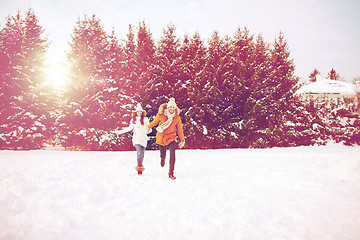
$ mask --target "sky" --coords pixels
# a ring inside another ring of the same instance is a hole
[[[210,38],[214,31],[218,31],[221,36],[233,36],[238,28],[247,27],[254,36],[261,34],[268,43],[273,43],[277,35],[282,32],[286,39],[291,53],[291,57],[296,65],[295,74],[305,80],[316,67],[325,78],[333,67],[345,81],[352,81],[360,76],[360,27],[360,1],[356,0],[254,0],[250,1],[234,0],[109,0],[0,0],[0,28],[4,26],[7,16],[16,14],[19,9],[24,14],[29,8],[33,9],[50,41],[49,58],[53,61],[65,61],[65,55],[64,51],[68,49],[68,43],[71,39],[72,31],[78,19],[82,19],[85,14],[90,15],[94,14],[99,18],[108,34],[114,29],[116,36],[120,39],[125,39],[130,24],[137,28],[140,21],[145,21],[155,40],[159,40],[164,30],[170,23],[176,26],[176,35],[182,39],[186,33],[191,36],[197,31],[205,42]]]

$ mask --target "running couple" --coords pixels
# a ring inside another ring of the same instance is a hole
[[[166,153],[167,147],[170,151],[169,178],[175,180],[174,172],[175,160],[175,152],[177,145],[176,141],[177,135],[180,139],[179,147],[182,148],[185,144],[185,138],[183,132],[182,124],[180,116],[180,110],[177,106],[174,98],[171,98],[168,103],[161,104],[154,120],[150,124],[148,118],[146,117],[146,113],[143,109],[140,104],[138,104],[132,116],[129,126],[119,132],[120,134],[133,131],[132,142],[137,151],[137,166],[135,168],[140,176],[145,169],[143,165],[144,154],[148,139],[147,134],[151,133],[151,128],[157,126],[156,142],[159,146],[160,152],[161,167],[164,167],[165,163]]]

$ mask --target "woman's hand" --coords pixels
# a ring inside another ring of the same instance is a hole
[[[184,147],[185,143],[185,141],[181,141],[179,144],[179,147],[182,148]]]

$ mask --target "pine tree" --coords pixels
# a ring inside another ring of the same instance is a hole
[[[156,115],[159,105],[163,103],[168,101],[169,98],[175,96],[176,92],[176,85],[179,79],[180,73],[180,66],[179,68],[180,60],[180,52],[179,54],[180,43],[179,39],[175,35],[176,27],[171,24],[163,30],[163,35],[160,40],[158,44],[156,53],[154,66],[149,77],[150,80],[145,87],[144,102],[150,107],[149,114],[153,116]]]
[[[0,106],[2,110],[0,111],[1,127],[1,148],[16,149],[32,149],[41,148],[49,137],[49,126],[47,108],[48,103],[46,97],[45,90],[41,88],[44,78],[44,62],[48,44],[47,38],[43,36],[44,30],[39,24],[39,22],[33,11],[30,8],[23,19],[19,11],[16,16],[8,16],[5,27],[1,31],[1,38],[0,42],[1,52],[1,60],[4,64],[1,67],[1,83]]]
[[[150,80],[152,70],[154,66],[154,59],[156,47],[150,31],[146,26],[144,21],[139,23],[139,29],[137,35],[137,42],[135,54],[135,61],[137,66],[136,69],[136,74],[138,77],[138,82],[132,83],[136,86],[135,96],[135,100],[140,103],[144,97],[145,92],[144,88]]]
[[[131,25],[129,25],[129,33],[127,34],[127,38],[125,42],[124,54],[125,56],[124,63],[122,69],[124,81],[124,87],[126,94],[130,96],[138,102],[144,101],[144,95],[145,87],[150,80],[151,76],[151,72],[154,65],[154,61],[155,53],[156,49],[155,44],[149,29],[146,26],[145,21],[139,23],[139,27],[135,40],[135,34]]]
[[[207,54],[207,50],[202,39],[197,31],[190,40],[186,35],[179,53],[181,54],[180,65],[181,68],[180,73],[179,80],[175,86],[177,90],[176,94],[177,101],[181,103],[183,107],[187,109],[193,105],[193,104],[203,92],[204,87],[208,80],[200,77],[205,65]]]
[[[123,59],[120,46],[112,31],[112,35],[108,36],[102,28],[100,20],[95,15],[90,18],[85,16],[83,20],[79,20],[74,29],[71,42],[69,42],[70,49],[67,54],[68,59],[72,66],[70,83],[67,94],[67,104],[64,108],[67,116],[61,120],[59,125],[63,126],[62,131],[64,138],[63,145],[89,149],[100,149],[112,147],[116,145],[111,143],[118,143],[116,136],[112,135],[112,140],[103,145],[102,137],[115,128],[123,127],[126,123],[125,119],[128,119],[131,106],[135,102],[125,94],[125,91],[120,84],[123,80],[117,71]],[[125,148],[129,145],[127,141]]]
[[[316,76],[320,74],[320,71],[319,71],[315,68],[311,74],[309,76],[309,81],[311,82],[315,82],[316,80]]]
[[[104,56],[104,83],[102,89],[99,90],[95,97],[97,101],[101,103],[100,113],[101,125],[101,129],[107,130],[122,126],[127,123],[123,117],[124,115],[126,116],[125,112],[121,110],[124,104],[129,103],[133,103],[129,96],[127,96],[122,86],[122,79],[117,75],[118,71],[121,67],[121,63],[123,60],[123,55],[121,47],[117,39],[113,30],[111,35],[107,37],[107,46],[103,52]]]
[[[231,68],[234,75],[233,82],[234,85],[231,98],[232,98],[233,105],[225,110],[230,113],[230,122],[227,130],[231,133],[232,141],[232,147],[242,147],[247,145],[248,138],[244,138],[244,131],[243,126],[244,120],[250,108],[246,105],[250,103],[252,92],[254,87],[254,83],[256,83],[255,72],[256,65],[255,64],[255,49],[254,36],[250,34],[249,30],[247,28],[241,29],[239,28],[232,39],[231,44]]]
[[[201,132],[203,128],[194,121],[193,114],[198,114],[199,109],[196,108],[198,101],[203,97],[205,84],[207,83],[207,79],[200,77],[204,69],[207,55],[207,50],[202,39],[201,38],[199,33],[195,33],[190,39],[186,34],[185,36],[180,51],[181,56],[180,61],[180,75],[175,87],[177,90],[174,96],[176,99],[178,105],[180,106],[184,113],[182,117],[183,126],[187,135],[187,142],[189,147],[198,145],[202,135]]]
[[[231,70],[231,60],[229,52],[231,52],[230,38],[226,37],[222,40],[218,33],[215,31],[209,42],[204,69],[199,73],[198,78],[200,78],[199,82],[205,84],[202,92],[197,97],[194,106],[190,107],[186,113],[190,123],[188,124],[189,132],[192,133],[194,145],[205,148],[219,148],[229,146],[231,142],[226,124],[224,121],[226,116],[225,109],[233,104],[228,97],[229,96],[227,90],[231,89],[234,86],[231,86],[233,76],[233,72]]]
[[[23,138],[20,134],[25,130],[21,125],[17,126],[18,119],[25,113],[24,109],[19,106],[22,99],[22,95],[24,91],[28,91],[29,85],[27,79],[23,80],[25,78],[20,70],[23,63],[21,54],[23,46],[21,44],[23,36],[23,32],[22,28],[23,22],[19,11],[16,16],[9,16],[6,20],[6,25],[1,31],[0,51],[1,55],[1,87],[0,110],[0,120],[1,124],[0,129],[1,134],[0,141],[0,149],[15,148],[20,147],[18,142]]]
[[[209,51],[211,61],[207,63],[204,72],[204,77],[211,79],[206,85],[206,99],[203,103],[203,107],[205,111],[205,115],[209,116],[213,123],[209,122],[205,128],[207,131],[207,135],[211,135],[213,140],[209,141],[211,146],[217,142],[218,147],[239,147],[244,145],[242,124],[245,114],[244,106],[250,94],[251,86],[253,84],[254,68],[254,60],[253,56],[254,48],[253,37],[249,32],[247,28],[243,29],[238,28],[232,39],[227,37],[220,41],[216,32],[210,42]]]
[[[25,63],[28,68],[26,69],[26,73],[30,78],[32,82],[30,91],[28,95],[30,104],[30,110],[34,115],[39,116],[38,125],[43,126],[40,128],[47,130],[44,132],[42,131],[47,142],[51,139],[52,130],[54,121],[54,117],[51,115],[51,111],[56,107],[58,102],[54,96],[54,90],[47,83],[47,77],[45,73],[45,63],[47,56],[47,50],[50,44],[47,36],[44,36],[45,30],[40,26],[39,21],[33,10],[29,9],[26,13],[24,25],[25,31],[24,42],[27,47],[27,56],[25,59]]]
[[[288,139],[287,131],[289,131],[288,120],[293,118],[293,114],[296,107],[294,94],[298,80],[294,73],[295,66],[292,59],[290,59],[290,51],[284,37],[281,32],[275,40],[275,42],[270,52],[271,74],[267,82],[268,94],[268,98],[266,104],[267,113],[266,126],[266,138],[265,142],[268,147],[279,146],[287,145]]]
[[[105,55],[103,53],[107,45],[107,37],[99,19],[94,14],[90,19],[85,15],[83,20],[79,19],[74,29],[73,35],[71,37],[72,39],[69,43],[70,50],[67,53],[67,57],[70,63],[71,68],[70,73],[71,82],[68,87],[72,87],[68,93],[68,95],[71,99],[76,100],[82,99],[88,95],[94,95],[102,88],[104,71],[103,66],[105,62]]]
[[[259,141],[261,142],[264,129],[266,129],[267,125],[268,108],[267,103],[270,89],[267,86],[271,71],[270,60],[270,47],[259,34],[254,45],[253,56],[252,56],[254,63],[252,68],[253,68],[254,73],[252,77],[251,85],[249,87],[250,93],[246,100],[244,107],[244,116],[241,127],[242,131],[241,131],[243,139],[243,147],[253,146],[255,142]]]
[[[135,96],[137,91],[136,86],[137,85],[133,84],[138,82],[138,78],[136,74],[136,59],[135,55],[136,55],[135,51],[136,49],[135,34],[132,25],[129,25],[129,31],[127,35],[127,39],[125,41],[125,45],[123,50],[124,56],[124,61],[122,65],[121,70],[119,74],[122,78],[122,83],[123,81],[122,87],[127,95],[130,96]]]
[[[328,75],[328,78],[332,80],[338,80],[340,79],[340,75],[333,69],[335,68],[332,68]]]

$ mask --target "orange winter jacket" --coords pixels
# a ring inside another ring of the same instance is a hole
[[[165,146],[176,140],[177,135],[179,137],[181,141],[185,141],[185,137],[184,137],[182,124],[180,116],[179,117],[180,109],[176,107],[176,113],[170,126],[161,133],[157,131],[156,138],[156,143],[160,145]],[[158,114],[157,114],[155,118],[148,126],[148,128],[151,128],[159,124],[160,125],[164,123],[168,118],[168,117],[164,115],[164,110],[165,110],[167,106],[166,102],[165,104],[160,105]]]

